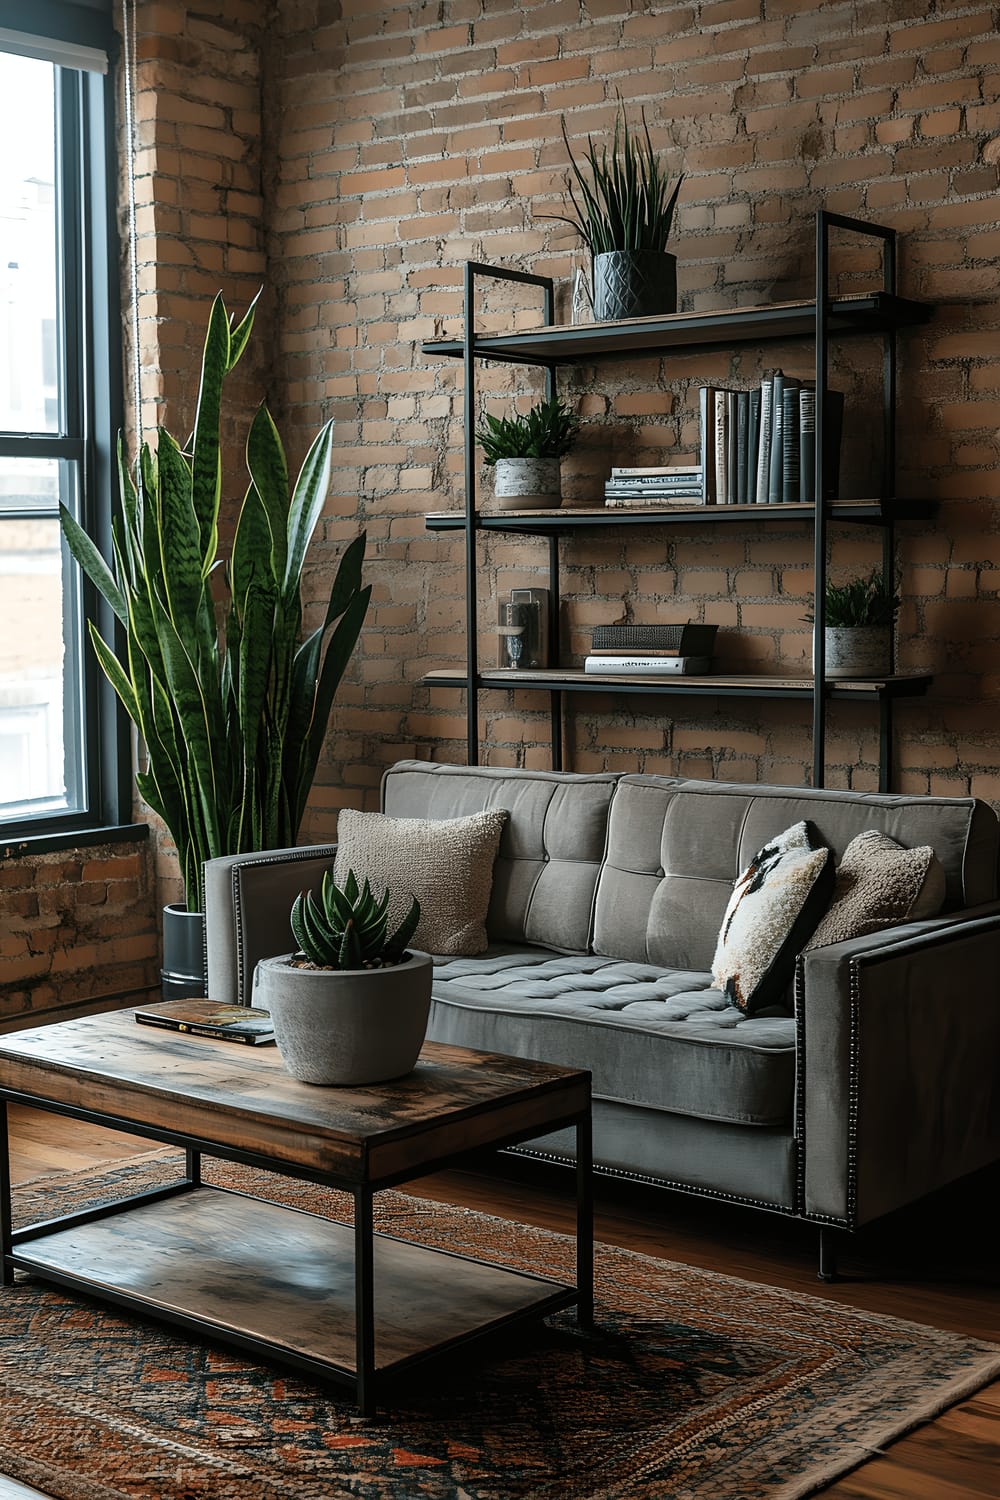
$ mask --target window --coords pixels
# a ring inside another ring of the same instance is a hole
[[[114,170],[109,151],[113,103],[106,70],[110,17],[91,4],[53,3],[44,8],[46,22],[61,36],[38,37],[37,10],[25,8],[25,32],[0,28],[0,336],[0,830],[4,838],[53,835],[121,821],[125,747],[115,703],[97,669],[86,629],[90,617],[108,634],[113,630],[62,543],[58,514],[60,501],[74,513],[107,554],[113,483],[113,443],[121,412],[117,299],[111,276]],[[6,6],[3,19],[22,7]]]

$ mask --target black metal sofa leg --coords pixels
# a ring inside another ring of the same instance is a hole
[[[836,1231],[827,1227],[821,1227],[819,1231],[819,1248],[818,1279],[824,1282],[833,1282],[838,1280],[837,1258],[838,1242]]]

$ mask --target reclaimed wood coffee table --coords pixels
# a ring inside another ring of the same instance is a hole
[[[273,1047],[249,1047],[136,1025],[131,1012],[119,1010],[0,1037],[0,1237],[4,1286],[12,1286],[16,1268],[284,1363],[308,1375],[349,1384],[362,1414],[371,1415],[391,1378],[432,1354],[439,1357],[500,1328],[576,1303],[578,1321],[588,1327],[593,1318],[593,1246],[589,1072],[428,1043],[412,1075],[364,1090],[318,1087],[293,1081]],[[459,1162],[469,1152],[508,1145],[564,1127],[575,1127],[577,1147],[576,1285],[567,1285],[372,1232],[375,1192]],[[177,1184],[12,1231],[6,1104],[14,1101],[185,1148],[187,1172]],[[201,1182],[201,1153],[349,1191],[354,1199],[353,1227]]]

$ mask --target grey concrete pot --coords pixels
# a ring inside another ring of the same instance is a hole
[[[499,508],[511,510],[558,508],[561,502],[560,462],[557,458],[529,458],[499,458],[494,465],[494,495]]]
[[[294,1078],[307,1083],[340,1086],[364,1086],[403,1076],[414,1068],[426,1032],[431,996],[432,958],[426,953],[411,950],[404,963],[383,969],[335,970],[291,966],[291,954],[261,960],[255,970],[253,1004],[271,1012],[277,1046],[287,1070]]]
[[[890,636],[887,627],[827,627],[824,635],[826,676],[833,678],[858,678],[882,676],[888,674],[890,661]]]

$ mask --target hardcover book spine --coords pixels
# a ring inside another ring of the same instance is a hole
[[[813,503],[815,496],[815,408],[816,392],[813,386],[803,386],[800,392],[799,411],[799,437],[800,445],[799,468],[799,499],[804,502]]]
[[[589,655],[585,658],[584,669],[586,673],[613,675],[679,675],[708,672],[711,660],[707,657],[679,656],[673,658],[644,655],[620,657],[612,665],[606,657]]]
[[[787,503],[797,503],[799,496],[799,468],[800,462],[799,417],[800,391],[797,383],[786,380],[783,401],[782,502]]]
[[[748,500],[748,483],[747,454],[749,407],[749,394],[745,389],[735,393],[735,491],[737,504],[746,504]]]
[[[784,377],[781,371],[776,371],[772,383],[771,416],[771,445],[769,462],[767,500],[770,505],[780,503],[782,496],[782,477],[783,410]]]
[[[723,389],[713,389],[714,416],[716,504],[729,504],[732,498],[729,491],[728,450],[728,413],[727,392]]]
[[[757,499],[757,470],[760,421],[760,405],[761,393],[759,387],[748,393],[747,472],[747,503],[755,503]]]
[[[705,386],[699,389],[699,420],[705,504],[714,504],[717,500],[715,480],[714,454],[715,450],[714,427],[714,397],[713,388]]]
[[[771,413],[773,386],[773,376],[767,376],[762,380],[760,398],[760,431],[758,449],[756,496],[756,504],[767,504],[768,495],[772,420]]]

